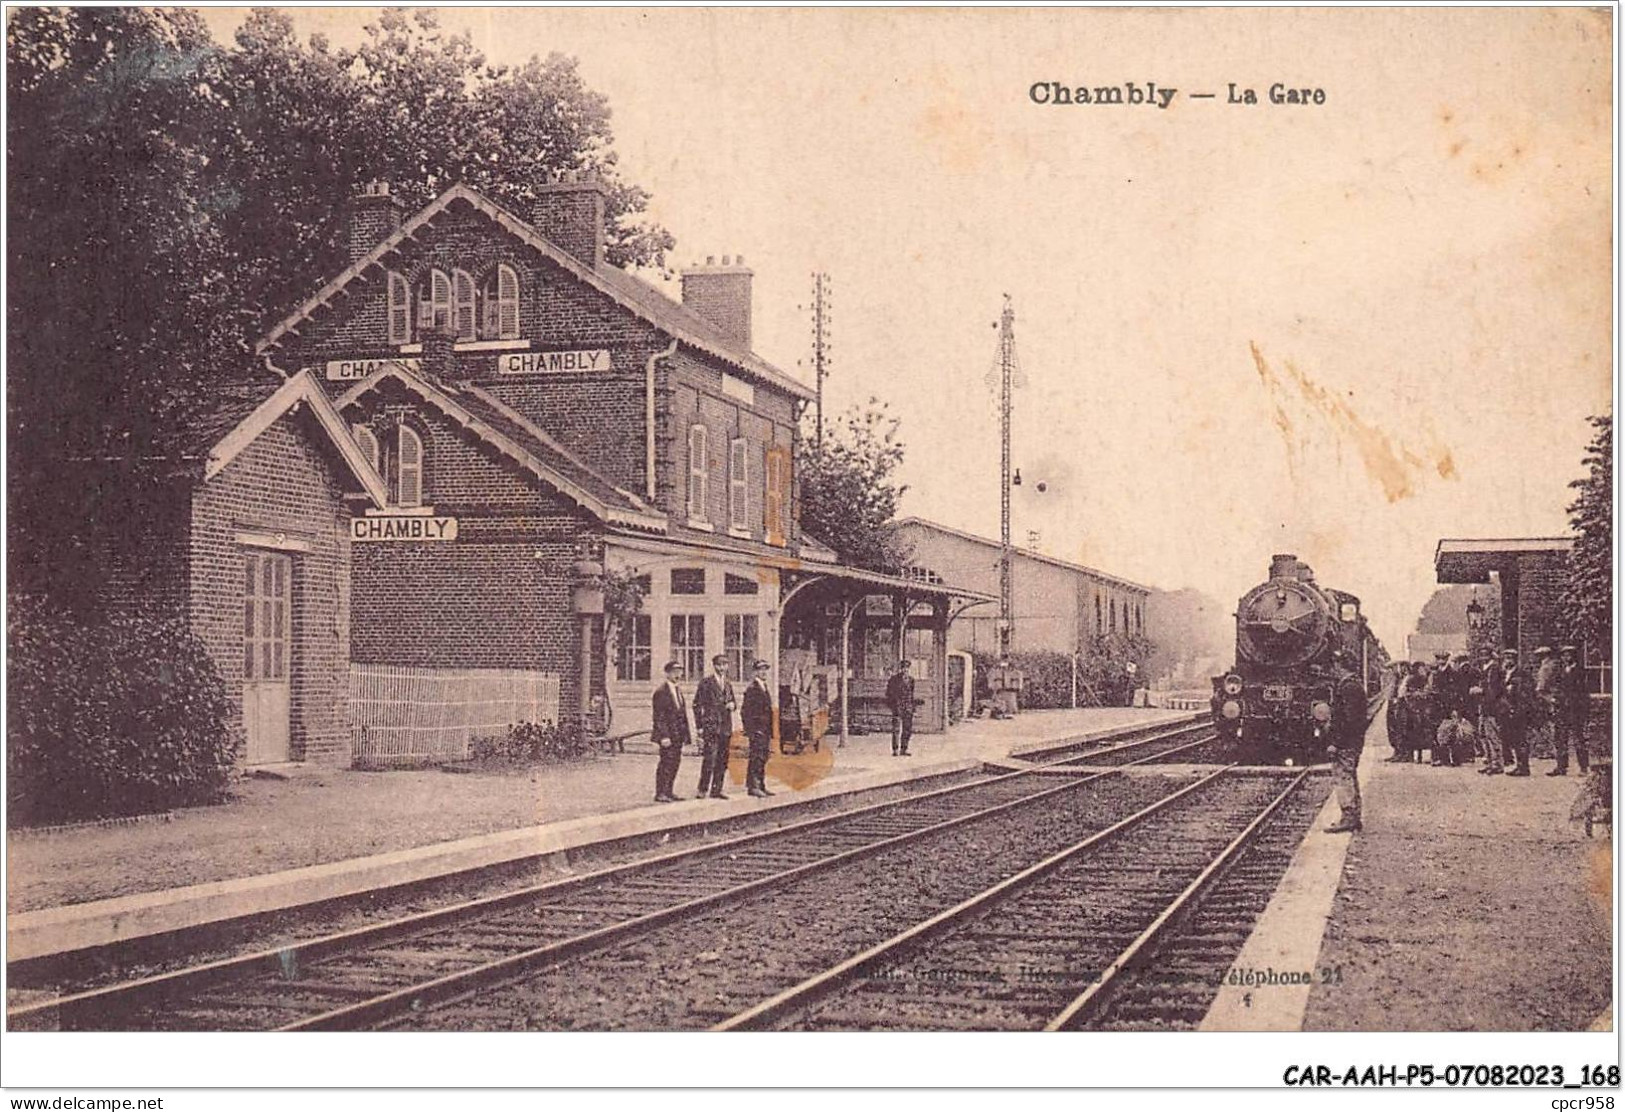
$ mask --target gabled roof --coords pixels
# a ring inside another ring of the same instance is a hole
[[[305,371],[291,377],[243,418],[211,448],[205,464],[204,479],[208,481],[218,474],[282,416],[306,404],[358,485],[381,510],[387,503],[386,485],[350,433],[347,426],[325,393]]]
[[[465,203],[568,273],[691,348],[710,355],[799,398],[810,401],[815,395],[810,389],[751,352],[740,350],[711,324],[670,299],[649,284],[609,264],[593,267],[551,243],[530,225],[467,186],[458,183],[402,224],[401,228],[329,282],[261,339],[256,346],[256,354],[265,354],[316,312],[327,306],[370,267],[383,265],[382,260],[432,224],[433,220],[456,203]]]
[[[387,381],[395,381],[600,520],[645,531],[665,532],[666,518],[635,495],[619,487],[568,452],[544,432],[486,392],[473,386],[444,387],[393,364],[379,369],[341,395],[335,404],[339,411],[346,410]]]
[[[1018,556],[1087,575],[1105,582],[1140,592],[1150,593],[1155,589],[1094,568],[1049,556],[1031,549],[1013,546],[1013,552]],[[998,541],[917,517],[909,517],[892,522],[889,528],[896,529],[911,525],[946,534],[996,550],[1001,547]]]

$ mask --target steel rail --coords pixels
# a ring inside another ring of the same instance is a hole
[[[1059,763],[1068,767],[1085,768],[1091,767],[1090,762],[1099,758],[1116,755],[1156,741],[1167,740],[1166,736],[1132,741],[1067,759]],[[1189,743],[1160,751],[1148,759],[1160,759],[1208,744],[1216,739],[1216,734]],[[1197,729],[1204,728],[1211,729],[1211,725],[1203,722]],[[1055,762],[1050,762],[1044,767],[1054,767]],[[1125,767],[1108,765],[1099,767]]]
[[[1122,952],[1087,989],[1071,1001],[1043,1030],[1050,1031],[1065,1030],[1081,1021],[1080,1017],[1088,1010],[1097,1007],[1120,975],[1145,953],[1173,920],[1194,903],[1200,894],[1235,861],[1274,815],[1308,778],[1310,770],[1304,769],[1214,858]]]
[[[85,1012],[96,1015],[111,1007],[120,1011],[136,1007],[144,997],[164,998],[245,975],[264,972],[281,972],[292,978],[301,963],[503,911],[605,881],[632,876],[688,860],[730,852],[761,842],[800,834],[869,815],[1034,775],[1037,769],[1066,763],[1057,759],[1032,768],[822,815],[766,830],[755,831],[569,877],[312,938],[58,997],[7,1007],[7,1024],[53,1014],[60,1019]],[[1149,744],[1205,727],[1205,723],[1184,723],[1131,744]],[[1108,771],[1011,801],[1017,803],[1096,781]]]
[[[988,909],[995,902],[1051,872],[1078,855],[1095,848],[1232,771],[1237,765],[1228,765],[1168,795],[1116,823],[929,918],[709,1028],[714,1031],[756,1029],[773,1022],[792,1010],[803,1008],[904,950]]]
[[[378,1022],[401,1010],[465,996],[549,965],[555,965],[717,905],[726,904],[840,865],[873,857],[898,846],[1099,782],[1122,771],[1123,765],[1073,779],[1058,786],[835,853],[713,893],[703,895],[586,932],[341,1007],[281,1026],[276,1030],[344,1030]]]

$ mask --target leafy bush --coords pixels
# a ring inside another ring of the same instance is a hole
[[[578,724],[560,724],[544,721],[513,724],[505,736],[476,737],[470,740],[470,759],[521,762],[566,760],[582,756],[590,749],[591,743],[585,730]]]
[[[225,686],[200,640],[181,624],[140,617],[108,618],[91,627],[70,622],[32,598],[13,599],[9,605],[7,799],[11,824],[56,822],[143,813],[215,801],[222,797],[237,757],[239,740]]]

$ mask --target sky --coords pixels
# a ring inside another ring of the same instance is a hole
[[[1015,394],[1013,457],[1025,480],[1014,496],[1014,537],[1036,531],[1041,549],[1156,588],[1195,587],[1228,604],[1265,576],[1271,552],[1297,552],[1324,583],[1361,595],[1377,634],[1397,651],[1435,585],[1431,559],[1439,538],[1561,535],[1593,413],[1611,411],[1612,15],[1579,9],[811,9],[457,9],[439,12],[497,64],[558,51],[578,57],[585,82],[609,98],[623,174],[653,193],[649,215],[676,235],[675,266],[741,252],[755,271],[755,349],[809,381],[811,273],[832,275],[834,348],[825,413],[879,396],[903,422],[905,513],[997,537],[1000,481],[997,406],[984,381],[995,360],[1001,298],[1011,296],[1025,386]],[[1036,83],[1177,89],[1169,106],[1034,104]],[[370,9],[295,9],[296,27],[354,44]],[[1273,82],[1324,92],[1321,104],[1269,104]],[[242,14],[224,7],[206,13],[223,42]],[[1255,91],[1259,104],[1228,104],[1230,84]]]

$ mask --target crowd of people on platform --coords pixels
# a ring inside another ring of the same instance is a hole
[[[1486,651],[1475,664],[1466,653],[1436,653],[1434,663],[1397,661],[1387,712],[1388,735],[1394,751],[1388,762],[1428,762],[1435,766],[1461,767],[1481,763],[1480,774],[1528,777],[1532,743],[1545,733],[1550,736],[1556,764],[1546,775],[1566,775],[1572,748],[1582,774],[1590,769],[1584,734],[1589,703],[1577,646],[1564,644],[1557,655],[1547,644],[1534,649],[1532,666],[1520,663],[1517,649],[1504,649],[1498,659]]]

